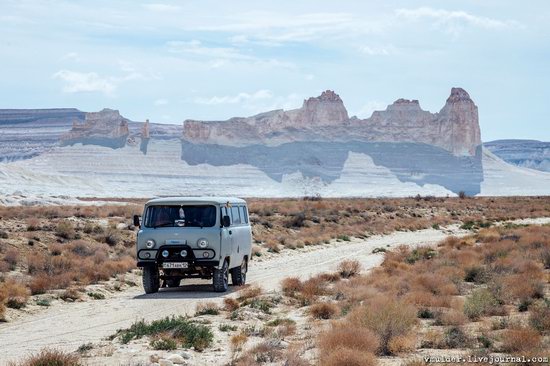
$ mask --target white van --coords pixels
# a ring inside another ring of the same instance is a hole
[[[244,285],[251,255],[252,237],[246,202],[242,199],[229,197],[171,197],[150,200],[145,205],[142,218],[134,215],[134,225],[139,227],[137,238],[137,265],[143,269],[143,285],[146,293],[156,293],[161,286],[166,287],[178,287],[182,279],[191,278],[212,279],[214,291],[227,292],[230,273],[233,285]]]

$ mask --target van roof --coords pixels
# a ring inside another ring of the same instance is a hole
[[[235,197],[210,197],[206,196],[198,197],[189,197],[182,196],[178,197],[165,197],[152,199],[147,202],[146,205],[157,204],[171,204],[194,203],[201,204],[205,203],[224,204],[228,202],[233,204],[240,203],[246,203],[246,201],[242,199]]]

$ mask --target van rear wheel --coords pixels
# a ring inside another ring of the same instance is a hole
[[[241,266],[231,269],[232,284],[235,286],[240,286],[245,285],[246,281],[247,266],[248,266],[246,257],[245,259],[244,257]]]
[[[215,292],[226,292],[228,289],[228,278],[229,276],[228,263],[229,262],[225,261],[222,267],[218,269],[214,269],[213,276],[213,287]]]
[[[144,289],[146,294],[149,294],[158,292],[160,286],[160,282],[159,273],[158,267],[154,266],[147,266],[143,268],[142,280]]]

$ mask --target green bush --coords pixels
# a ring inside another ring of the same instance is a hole
[[[127,329],[119,330],[115,336],[120,336],[121,342],[125,344],[134,339],[138,339],[147,336],[152,336],[164,333],[172,335],[171,337],[181,342],[183,347],[189,348],[194,347],[198,350],[203,350],[211,344],[213,339],[213,334],[209,328],[203,325],[194,323],[181,316],[177,317],[168,317],[148,323],[144,320],[137,321]]]
[[[177,342],[173,339],[165,337],[161,337],[153,340],[150,342],[150,346],[154,349],[157,350],[173,350],[177,349]]]
[[[475,320],[484,315],[488,315],[494,312],[495,308],[500,306],[498,301],[491,292],[487,289],[477,289],[467,298],[464,307],[464,313],[469,319]]]

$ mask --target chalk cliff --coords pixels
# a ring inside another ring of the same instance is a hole
[[[183,140],[194,143],[245,146],[259,144],[274,146],[293,141],[321,141],[418,142],[440,147],[458,156],[474,156],[477,148],[481,143],[477,107],[466,91],[460,88],[452,88],[451,93],[444,107],[437,113],[431,113],[422,109],[418,100],[399,99],[382,111],[375,111],[370,118],[362,119],[349,116],[341,98],[334,91],[327,90],[318,97],[313,97],[305,100],[301,108],[287,111],[276,110],[245,118],[232,118],[226,121],[206,121],[188,120],[184,121]]]

